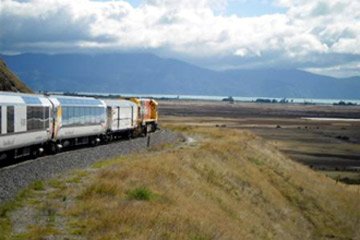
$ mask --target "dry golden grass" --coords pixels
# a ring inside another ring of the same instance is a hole
[[[100,163],[86,173],[82,172],[63,178],[64,185],[54,180],[44,184],[44,188],[36,195],[40,203],[33,203],[32,207],[43,213],[42,218],[52,218],[46,229],[39,224],[45,221],[40,219],[38,224],[33,224],[16,237],[27,236],[37,240],[50,235],[60,238],[77,239],[360,239],[360,195],[358,187],[342,185],[286,158],[262,139],[246,131],[238,131],[223,129],[168,126],[183,132],[197,140],[196,144],[186,144],[175,147],[114,159]],[[9,232],[9,238],[15,238],[16,234]],[[13,229],[18,226],[13,221]]]

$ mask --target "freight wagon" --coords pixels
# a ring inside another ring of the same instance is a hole
[[[134,136],[134,132],[138,125],[138,109],[136,104],[130,101],[124,100],[117,100],[103,99],[104,103],[106,104],[107,110],[107,135],[109,138],[109,140],[123,136],[130,137]]]

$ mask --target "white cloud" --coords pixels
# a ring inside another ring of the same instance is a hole
[[[263,56],[274,55],[283,62],[287,60],[293,64],[325,62],[330,67],[334,63],[326,58],[331,54],[344,55],[354,55],[360,58],[360,2],[355,0],[335,0],[331,1],[319,0],[277,0],[276,4],[289,8],[286,13],[243,18],[234,15],[228,16],[224,13],[227,5],[227,0],[148,0],[136,8],[124,1],[58,0],[36,0],[28,1],[0,0],[0,52],[26,52],[30,51],[55,52],[129,50],[147,49],[154,51],[160,48],[163,53],[193,59],[228,57],[232,56],[241,59],[255,59],[261,63]],[[348,60],[343,56],[343,61]]]
[[[343,77],[360,76],[360,61],[356,62],[351,62],[343,64],[331,66],[332,67],[316,68],[305,68],[304,70],[314,73],[331,76],[339,77]]]

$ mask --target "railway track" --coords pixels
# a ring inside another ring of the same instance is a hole
[[[146,148],[167,143],[175,143],[183,138],[181,135],[165,130],[160,130],[156,132],[149,134],[148,137],[138,138],[125,141],[112,142],[110,144],[87,148],[83,148],[38,158],[33,160],[24,161],[16,164],[3,167],[0,170],[0,203],[10,200],[22,189],[24,188],[34,181],[48,179],[53,177],[63,172],[75,169],[85,168],[98,161],[104,160],[112,157],[124,155],[131,153],[140,152],[146,150]]]

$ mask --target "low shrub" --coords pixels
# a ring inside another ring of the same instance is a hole
[[[128,199],[131,200],[145,201],[149,201],[153,199],[154,198],[154,194],[146,187],[139,187],[137,188],[136,188],[127,192]]]

